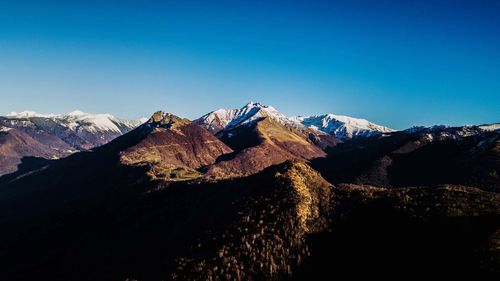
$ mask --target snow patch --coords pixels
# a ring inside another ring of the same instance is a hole
[[[500,123],[496,123],[496,124],[483,125],[479,126],[480,129],[484,131],[495,131],[500,130]]]
[[[58,116],[60,115],[50,114],[42,114],[32,111],[23,111],[21,112],[11,112],[6,115],[7,117],[14,118],[25,118],[38,117],[49,118]]]

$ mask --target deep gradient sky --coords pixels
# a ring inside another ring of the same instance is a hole
[[[126,118],[148,116],[157,109],[164,109],[183,117],[196,118],[209,111],[222,107],[233,108],[242,106],[250,100],[272,105],[287,115],[331,113],[360,117],[398,129],[416,125],[444,124],[455,125],[500,122],[500,1],[408,1],[404,0],[342,1],[175,1],[31,1],[0,1],[0,114],[12,111],[32,110],[44,113],[64,113],[76,109],[97,113],[107,112]]]

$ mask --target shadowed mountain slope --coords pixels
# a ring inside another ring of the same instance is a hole
[[[276,122],[271,119],[266,117],[257,120],[250,124],[244,124],[230,130],[224,130],[216,136],[234,150],[233,154],[226,155],[221,158],[215,164],[211,165],[206,168],[207,174],[218,177],[228,177],[238,175],[242,176],[252,174],[260,171],[269,166],[285,162],[287,160],[301,160],[305,161],[316,158],[326,156],[325,152],[319,147],[315,145],[306,137],[291,128]]]
[[[11,185],[2,186],[2,197],[9,188],[24,188],[28,190],[8,199],[11,205],[1,205],[1,228],[10,230],[0,233],[1,241],[9,241],[8,246],[0,251],[1,268],[4,280],[48,279],[75,280],[124,280],[128,277],[143,280],[159,280],[172,277],[181,265],[196,257],[218,255],[227,235],[244,235],[251,248],[240,257],[234,256],[240,264],[248,267],[247,276],[261,277],[287,273],[306,251],[302,241],[307,233],[319,231],[325,226],[324,218],[330,208],[331,185],[305,164],[291,163],[279,167],[275,167],[248,178],[201,184],[146,182],[127,181],[123,179],[113,186],[103,184],[103,174],[94,175],[87,184],[71,186],[68,182],[60,182],[51,187],[42,182],[31,183],[32,187]],[[273,269],[271,275],[259,268],[258,263],[252,266],[250,256],[258,254],[259,261],[268,263]],[[238,232],[234,226],[245,221],[251,229],[244,233]],[[128,174],[133,170],[124,170],[112,180]],[[21,210],[9,212],[16,203]],[[276,263],[270,262],[269,254],[275,255]],[[91,182],[98,185],[89,192]],[[263,248],[262,243],[277,246]],[[45,202],[36,204],[36,200]]]
[[[392,279],[411,274],[418,277],[434,276],[445,278],[468,277],[480,279],[497,279],[500,275],[500,194],[457,184],[465,184],[495,191],[495,174],[498,161],[498,130],[483,130],[478,127],[417,129],[343,143],[329,150],[328,158],[322,158],[326,153],[293,128],[265,117],[219,133],[217,138],[197,124],[167,113],[157,112],[142,126],[92,151],[76,153],[62,159],[32,164],[32,169],[22,170],[0,178],[0,268],[3,280],[196,280],[309,280],[329,276],[340,278],[364,277]],[[307,164],[310,159],[322,175]],[[378,188],[358,183],[376,183]],[[402,173],[409,173],[403,179],[396,176]]]
[[[314,234],[309,237],[311,256],[296,273],[293,280],[313,280],[327,276],[342,278],[380,278],[386,280],[399,280],[403,276],[410,276],[414,278],[427,278],[431,276],[438,278],[468,278],[484,280],[493,280],[500,277],[500,207],[500,195],[468,187],[448,185],[432,187],[403,188],[390,190],[366,186],[348,184],[337,186],[334,190],[333,231]]]
[[[329,150],[328,157],[314,161],[313,166],[318,170],[329,180],[335,183],[344,182],[351,182],[391,187],[443,184],[459,184],[475,186],[487,190],[499,192],[500,188],[500,132],[484,130],[478,127],[435,127],[433,128],[422,128],[393,133],[388,136],[380,136],[364,139],[359,139],[341,144]]]
[[[121,135],[130,131],[140,125],[145,120],[122,120],[108,114],[91,114],[75,111],[65,115],[43,115],[28,111],[20,113],[12,113],[7,116],[0,116],[0,134],[5,132],[4,140],[0,142],[0,175],[2,175],[16,171],[17,167],[23,157],[39,157],[47,159],[53,159],[65,157],[75,152],[88,150],[106,143]],[[6,137],[16,140],[6,141]]]
[[[38,133],[36,139],[32,137],[28,134],[20,130],[0,126],[0,175],[8,174],[16,171],[23,157],[30,156],[50,159],[71,154],[70,153],[71,147],[59,139],[47,134],[42,135]]]
[[[139,174],[147,172],[128,167],[88,170],[86,182],[75,176],[42,181],[34,174],[9,184],[0,186],[0,198],[5,198],[11,191],[17,194],[0,203],[0,239],[5,242],[0,251],[0,268],[3,280],[124,280],[128,278],[140,280],[221,280],[233,275],[243,280],[297,279],[301,281],[331,273],[338,277],[368,274],[379,277],[399,276],[406,271],[451,276],[462,274],[491,277],[498,276],[498,269],[499,195],[465,187],[446,186],[437,188],[408,188],[395,190],[353,185],[332,186],[305,163],[288,162],[248,177],[214,182],[193,182],[137,181]],[[71,155],[89,158],[90,153]],[[381,250],[387,257],[380,260]],[[395,264],[390,269],[382,264]]]

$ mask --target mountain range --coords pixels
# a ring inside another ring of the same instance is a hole
[[[2,165],[0,169],[0,175],[14,172],[21,163],[23,157],[37,157],[47,159],[55,159],[67,156],[74,152],[88,150],[106,143],[146,122],[147,118],[143,118],[136,120],[126,120],[115,117],[109,114],[90,114],[76,110],[67,114],[40,114],[32,111],[12,112],[4,116],[0,116],[0,161]],[[271,106],[251,102],[241,108],[229,110],[221,109],[209,113],[193,121],[214,134],[231,136],[230,130],[243,125],[251,126],[261,119],[266,117],[280,125],[286,127],[305,138],[322,149],[352,138],[369,136],[392,131],[388,128],[376,125],[365,120],[341,116],[336,119],[330,114],[306,118],[300,117],[288,118]],[[320,156],[321,152],[313,146],[312,156],[298,155],[304,159]],[[312,119],[323,125],[313,125]],[[282,155],[281,159],[290,158]]]
[[[89,114],[77,110],[67,114],[61,115],[50,114],[49,115],[26,111],[20,113],[12,112],[5,116],[0,116],[0,175],[16,171],[23,157],[39,157],[47,159],[55,159],[67,156],[75,152],[87,150],[104,144],[121,135],[130,131],[146,120],[123,120],[108,114]]]
[[[213,111],[193,121],[162,111],[155,112],[148,120],[124,121],[108,115],[73,114],[41,116],[29,112],[1,118],[0,147],[3,151],[15,151],[20,165],[0,178],[0,261],[2,280],[312,280],[330,276],[337,278],[399,278],[410,274],[414,277],[497,279],[500,275],[500,129],[498,124],[456,127],[434,126],[395,131],[363,120],[333,115],[288,118],[272,107],[251,102],[240,109]],[[60,144],[79,151],[53,157],[55,148]]]

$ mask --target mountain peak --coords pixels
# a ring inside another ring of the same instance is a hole
[[[190,121],[186,119],[181,118],[173,114],[166,112],[159,110],[161,111],[156,111],[151,117],[148,122],[148,124],[151,124],[157,127],[165,127],[169,128],[174,124],[178,125],[182,125],[190,123]]]
[[[244,107],[259,107],[266,108],[271,106],[268,106],[264,105],[259,102],[255,102],[251,101],[247,103]]]
[[[329,114],[306,116],[291,117],[292,120],[310,128],[325,132],[334,136],[342,140],[346,140],[355,137],[363,136],[366,137],[382,133],[394,132],[394,130],[387,127],[375,124],[365,119],[349,117],[350,116],[338,115],[327,113]]]
[[[256,102],[250,101],[243,107],[240,109],[247,108],[253,108],[262,109],[268,111],[273,111],[271,112],[282,114],[272,106],[270,105],[265,105],[259,102]]]
[[[244,106],[238,109],[218,109],[207,114],[196,120],[195,122],[213,133],[234,128],[240,125],[251,124],[255,121],[266,117],[281,123],[291,123],[285,116],[273,107],[268,105],[264,105],[258,102],[253,102],[251,101]]]
[[[50,117],[54,117],[58,115],[52,114],[41,114],[34,111],[26,110],[27,111],[17,112],[11,112],[6,115],[7,117],[14,118],[24,118],[39,117],[43,117],[47,118]]]
[[[88,115],[88,113],[83,112],[77,109],[73,111],[66,114],[68,116],[81,116]]]

